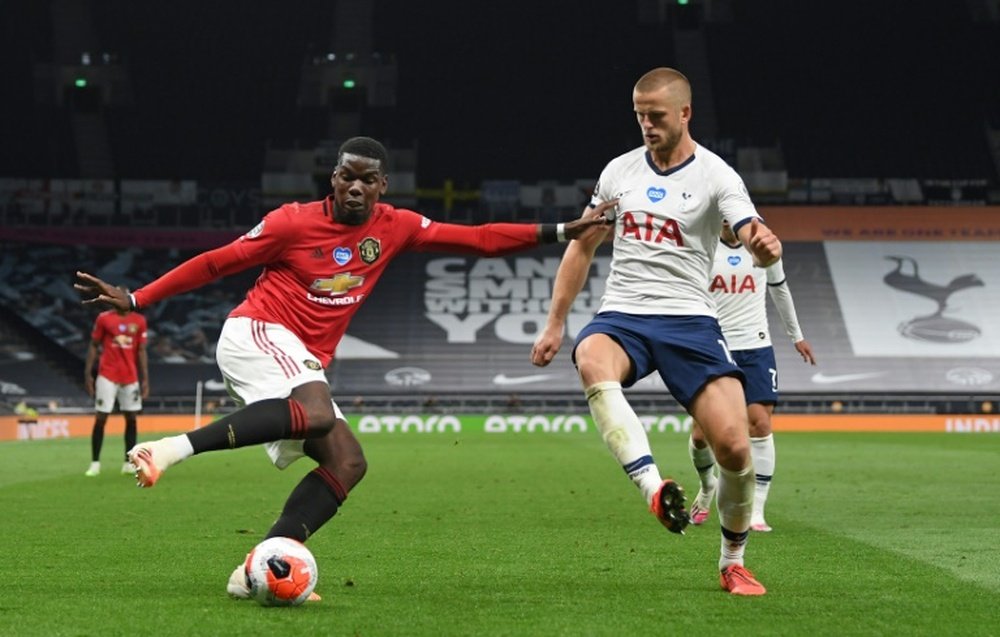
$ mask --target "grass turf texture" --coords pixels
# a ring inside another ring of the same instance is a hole
[[[227,575],[268,528],[293,485],[310,466],[302,461],[284,472],[273,470],[260,448],[206,454],[171,469],[156,489],[140,490],[118,472],[120,439],[106,440],[104,475],[85,479],[90,442],[85,439],[0,443],[0,527],[6,551],[0,565],[0,635],[307,635],[605,635],[654,634],[881,635],[999,634],[1000,564],[996,544],[1000,514],[1000,436],[928,434],[777,434],[778,466],[767,511],[772,534],[752,534],[746,563],[770,589],[764,598],[737,598],[720,591],[716,570],[719,542],[717,514],[682,538],[668,533],[647,513],[639,495],[593,432],[560,434],[463,433],[362,435],[370,472],[339,514],[308,543],[319,563],[321,601],[296,608],[265,608],[225,596]],[[653,434],[654,455],[663,471],[680,479],[692,499],[697,485],[682,433]]]

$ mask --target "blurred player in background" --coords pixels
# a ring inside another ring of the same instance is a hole
[[[741,243],[727,222],[723,222],[719,246],[716,252],[708,290],[715,300],[720,327],[733,358],[746,377],[745,396],[747,407],[752,458],[755,475],[755,488],[751,530],[765,532],[772,530],[765,520],[764,510],[776,460],[771,420],[778,397],[778,384],[775,357],[768,328],[765,289],[771,296],[787,334],[805,362],[815,365],[816,361],[810,345],[805,339],[799,325],[793,301],[780,260],[766,268],[754,267],[752,256]],[[689,442],[689,452],[701,482],[700,490],[690,509],[691,523],[701,525],[708,517],[717,486],[714,455],[696,421]]]
[[[130,453],[140,486],[153,487],[166,469],[195,454],[265,443],[273,463],[281,469],[306,454],[318,464],[294,489],[267,537],[283,536],[305,541],[333,516],[366,472],[367,464],[359,444],[331,397],[325,370],[353,315],[368,297],[387,265],[405,251],[434,251],[495,256],[559,241],[604,234],[606,205],[585,218],[562,224],[497,223],[469,226],[435,222],[415,212],[378,202],[387,189],[387,152],[381,143],[366,137],[355,137],[342,144],[331,180],[333,194],[320,202],[287,204],[269,213],[261,223],[233,243],[197,256],[129,295],[89,274],[79,273],[76,288],[90,297],[85,303],[103,303],[122,310],[145,306],[204,285],[213,280],[258,265],[266,266],[242,304],[229,313],[217,345],[217,361],[232,396],[246,407],[187,434],[139,444]],[[249,596],[241,566],[236,568],[226,589],[236,598]]]
[[[634,109],[645,145],[613,159],[602,172],[590,208],[618,199],[611,265],[600,310],[577,336],[573,356],[593,417],[607,447],[642,494],[651,511],[669,531],[681,534],[689,521],[682,488],[670,479],[663,480],[653,458],[645,430],[622,390],[656,370],[677,399],[702,426],[720,466],[718,497],[722,529],[719,569],[722,588],[736,595],[760,595],[767,592],[743,563],[750,522],[754,484],[741,372],[728,352],[706,286],[723,219],[727,220],[758,263],[766,267],[781,258],[780,240],[761,222],[739,175],[718,156],[696,143],[690,135],[691,88],[686,76],[670,68],[656,68],[639,79],[633,90]],[[558,269],[547,323],[532,347],[532,363],[548,365],[561,346],[567,314],[588,276],[595,251],[604,237],[598,235],[569,244]]]
[[[87,393],[94,398],[96,415],[91,437],[92,461],[84,476],[93,477],[99,475],[101,470],[100,458],[106,422],[116,402],[125,419],[125,459],[121,469],[122,474],[133,474],[137,468],[130,462],[127,454],[137,442],[137,414],[142,408],[142,400],[149,395],[149,377],[146,347],[147,339],[147,321],[141,314],[126,308],[117,308],[100,313],[95,321],[85,361],[84,380]],[[100,358],[95,382],[93,364]],[[121,294],[128,294],[127,288],[120,288]]]

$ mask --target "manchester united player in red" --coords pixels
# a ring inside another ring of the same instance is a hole
[[[117,401],[125,420],[125,454],[137,443],[137,414],[142,408],[142,399],[147,398],[149,391],[149,379],[146,349],[147,333],[147,323],[142,315],[132,311],[116,309],[102,312],[95,320],[85,362],[84,379],[87,393],[95,399],[96,416],[91,435],[92,461],[85,475],[91,478],[100,474],[100,455],[103,443],[105,424]],[[121,470],[124,475],[134,473],[136,467],[130,463],[127,456]],[[94,364],[99,356],[100,361],[95,383]]]
[[[359,444],[331,397],[325,370],[350,320],[393,258],[406,250],[500,255],[546,243],[571,240],[605,230],[604,211],[616,201],[599,206],[580,219],[563,224],[497,223],[469,226],[434,222],[418,213],[378,202],[387,189],[387,151],[372,138],[358,137],[346,141],[338,150],[338,162],[331,179],[333,194],[320,202],[287,204],[269,213],[260,224],[229,245],[198,255],[130,295],[91,275],[79,272],[76,288],[89,297],[84,303],[100,303],[122,310],[140,308],[253,266],[266,266],[245,300],[226,319],[217,348],[217,361],[231,392],[246,407],[196,431],[135,446],[130,453],[140,487],[152,487],[167,468],[197,453],[265,443],[272,460],[280,469],[305,454],[319,464],[295,488],[266,537],[285,536],[304,541],[330,519],[366,472],[366,462]],[[249,594],[240,568],[235,569],[227,590],[238,598]]]

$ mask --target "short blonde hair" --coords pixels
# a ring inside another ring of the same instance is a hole
[[[656,91],[666,87],[674,99],[682,105],[691,104],[691,88],[690,83],[684,74],[674,69],[666,67],[660,67],[651,70],[638,79],[634,88],[635,93],[647,93]]]

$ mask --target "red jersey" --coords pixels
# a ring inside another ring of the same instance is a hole
[[[287,204],[269,213],[257,226],[229,245],[198,255],[134,293],[138,307],[199,287],[215,279],[261,264],[266,266],[244,301],[230,313],[230,317],[247,317],[282,325],[297,335],[326,368],[350,321],[390,262],[403,251],[438,251],[493,256],[537,246],[537,224],[498,223],[470,226],[435,222],[418,213],[377,202],[369,219],[359,227],[335,222],[331,197],[319,202]]]
[[[98,370],[98,374],[116,383],[125,385],[138,382],[137,362],[139,349],[147,342],[147,321],[141,314],[130,312],[123,315],[110,310],[100,313],[95,321],[91,336],[92,340],[101,344],[102,348]]]

